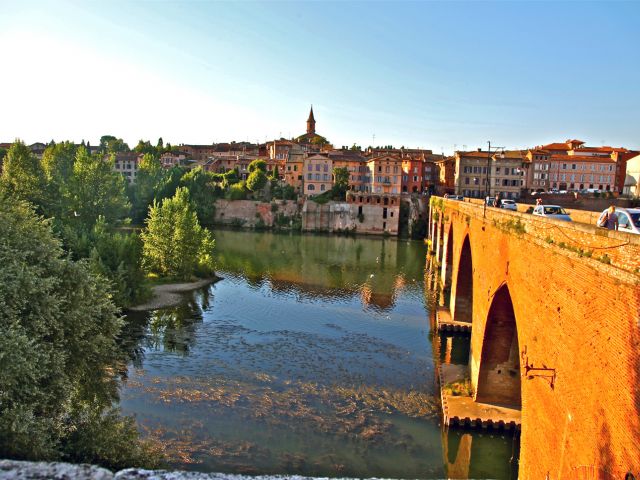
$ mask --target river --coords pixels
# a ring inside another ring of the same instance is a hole
[[[516,478],[510,464],[515,442],[507,435],[441,429],[437,387],[434,380],[435,361],[468,362],[468,338],[433,337],[430,333],[429,293],[425,293],[425,246],[420,242],[385,238],[298,235],[222,230],[215,232],[217,271],[224,280],[186,295],[182,305],[149,313],[131,314],[128,336],[132,360],[121,393],[122,413],[134,415],[143,436],[158,441],[174,468],[232,473],[405,478]]]

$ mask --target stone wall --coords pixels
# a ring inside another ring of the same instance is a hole
[[[215,205],[215,215],[214,219],[217,224],[236,226],[253,227],[259,226],[271,228],[277,220],[284,226],[290,222],[295,222],[296,218],[299,218],[299,207],[297,202],[288,200],[275,200],[269,203],[249,200],[234,200],[234,201],[219,199]]]
[[[477,388],[485,350],[495,339],[487,329],[490,308],[501,288],[512,305],[516,328],[522,412],[520,478],[525,480],[579,478],[585,468],[600,473],[595,478],[623,478],[628,471],[637,474],[640,469],[640,321],[640,237],[629,234],[598,229],[592,226],[550,221],[524,214],[484,208],[473,203],[444,200],[438,210],[438,224],[432,229],[436,236],[443,230],[442,241],[435,241],[443,259],[443,270],[452,269],[451,306],[455,305],[459,271],[472,271],[472,281],[464,283],[466,289],[472,284],[472,315],[471,364],[473,385]],[[460,268],[461,250],[468,235],[472,267]],[[502,360],[497,358],[495,374],[508,375],[509,371],[498,366]],[[447,257],[450,240],[454,246]]]
[[[306,201],[302,210],[302,231],[320,231],[333,232],[348,231],[356,233],[397,235],[400,215],[400,205],[359,204],[342,202],[329,202],[325,204],[319,204],[313,201]]]
[[[182,471],[147,470],[131,468],[115,472],[92,465],[79,465],[64,463],[30,462],[7,460],[0,460],[0,479],[13,480],[48,480],[53,479],[76,480],[286,480],[308,480],[314,477],[304,477],[296,475],[272,475],[250,476],[235,474],[188,472]]]

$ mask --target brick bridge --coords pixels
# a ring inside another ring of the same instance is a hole
[[[433,197],[429,214],[429,233],[432,249],[441,268],[441,282],[453,320],[472,323],[470,369],[475,401],[521,407],[521,430],[520,479],[623,478],[628,471],[640,479],[640,236],[600,229],[591,225],[547,220],[522,213],[486,208],[481,204],[456,201]]]

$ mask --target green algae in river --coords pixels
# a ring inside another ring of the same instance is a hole
[[[122,393],[122,411],[136,415],[141,431],[165,453],[175,468],[236,473],[409,478],[440,478],[446,475],[443,436],[439,423],[424,281],[425,248],[421,243],[386,239],[284,235],[249,232],[217,231],[216,238],[218,270],[224,279],[211,287],[185,295],[183,305],[133,317],[127,345],[132,361]],[[512,439],[507,436],[474,436],[472,452],[483,446],[482,468],[493,465],[493,478],[504,478]],[[470,472],[478,461],[471,453],[465,468]],[[455,444],[447,450],[450,454],[457,449]]]

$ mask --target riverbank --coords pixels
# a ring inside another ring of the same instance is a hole
[[[152,298],[146,302],[129,308],[132,311],[142,311],[153,310],[175,306],[181,303],[183,293],[201,288],[221,280],[220,276],[191,282],[174,283],[159,285],[152,287]]]

